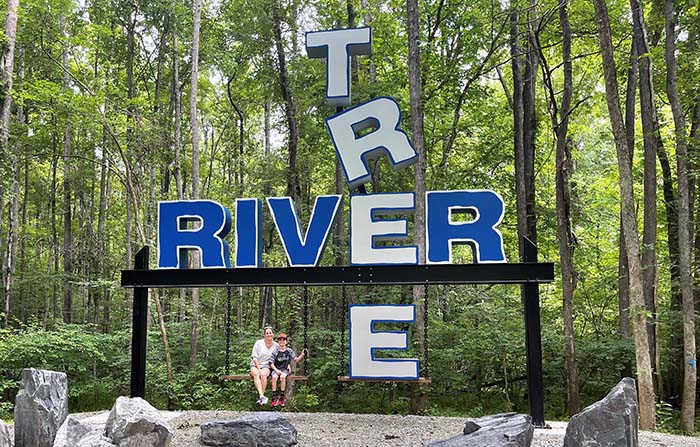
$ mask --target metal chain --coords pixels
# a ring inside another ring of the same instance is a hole
[[[345,346],[346,318],[347,320],[347,303],[346,286],[342,284],[342,308],[341,329],[340,352],[341,359],[340,368],[340,376],[345,375],[346,367],[346,362],[345,355],[346,351]]]
[[[230,374],[230,348],[231,326],[231,287],[227,284],[226,311],[225,336],[226,341],[225,348],[225,374],[228,375]]]
[[[308,305],[309,301],[308,290],[308,286],[304,284],[304,288],[303,299],[304,299],[303,306],[303,349],[306,354],[304,359],[303,370],[303,375],[306,376],[308,375],[308,362],[309,360],[307,339],[308,325]]]
[[[428,313],[429,309],[429,304],[428,285],[424,285],[424,301],[423,303],[424,307],[423,311],[424,315],[424,331],[423,354],[423,377],[429,377],[428,350],[428,327],[429,317]]]

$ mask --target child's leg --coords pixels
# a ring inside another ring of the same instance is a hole
[[[287,373],[283,372],[280,379],[280,394],[278,404],[282,406],[283,408],[285,405],[285,393],[286,385]]]
[[[277,380],[278,376],[274,371],[272,374],[271,388],[274,395],[275,391],[276,393],[277,387]],[[282,380],[284,380],[283,378]]]

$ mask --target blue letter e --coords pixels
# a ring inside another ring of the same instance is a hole
[[[201,268],[230,268],[229,248],[227,242],[223,239],[228,233],[231,227],[231,216],[229,210],[217,202],[206,200],[194,200],[190,201],[174,201],[158,202],[158,268],[188,268],[183,258],[181,266],[180,249],[195,249],[201,251]],[[187,228],[187,222],[198,222],[193,228]]]
[[[473,245],[476,263],[494,263],[506,261],[504,252],[502,235],[496,227],[502,220],[504,213],[504,205],[502,197],[493,191],[485,190],[464,190],[460,191],[430,191],[426,193],[426,260],[428,264],[443,264],[452,262],[452,243],[467,243]],[[457,213],[471,213],[474,220],[466,221],[453,221],[452,216]]]

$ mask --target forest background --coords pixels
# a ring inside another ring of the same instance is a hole
[[[352,58],[353,105],[384,94],[396,98],[403,112],[403,125],[421,156],[414,168],[394,172],[383,159],[371,164],[373,180],[359,192],[459,189],[493,189],[503,196],[507,210],[501,227],[510,263],[519,261],[522,236],[538,244],[539,260],[556,262],[556,283],[540,287],[547,418],[564,418],[603,396],[623,375],[638,378],[642,428],[695,431],[695,317],[699,299],[700,212],[697,175],[700,140],[700,20],[697,0],[561,1],[327,0],[193,0],[7,0],[1,60],[0,159],[0,304],[0,417],[10,418],[22,367],[40,367],[68,372],[71,412],[104,409],[129,390],[131,293],[119,286],[119,270],[132,267],[134,254],[143,245],[155,245],[156,204],[160,200],[210,198],[231,207],[237,197],[293,196],[304,225],[316,195],[342,192],[346,198],[321,265],[347,265],[347,189],[323,120],[337,111],[325,105],[325,64],[308,58],[304,50],[304,31],[361,26],[373,28],[373,55]],[[251,346],[266,323],[288,333],[297,351],[304,342],[303,317],[308,316],[309,384],[297,384],[293,404],[295,410],[466,415],[527,410],[525,346],[520,290],[513,286],[435,286],[428,289],[403,287],[310,288],[306,316],[301,288],[231,289],[231,363],[233,372],[246,372]],[[226,289],[150,291],[147,399],[159,407],[174,409],[253,409],[254,394],[251,382],[221,382],[225,361]],[[406,355],[420,357],[427,342],[430,390],[395,383],[338,385],[336,378],[342,371],[344,303],[419,303],[419,322],[410,328],[415,345]],[[263,259],[267,266],[287,265],[279,240],[266,214]],[[470,249],[456,249],[454,262],[473,262]],[[419,236],[422,223],[418,217],[410,229]]]

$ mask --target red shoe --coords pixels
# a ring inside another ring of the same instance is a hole
[[[271,405],[273,407],[277,407],[275,406],[279,405],[279,398],[276,396],[274,396]]]
[[[278,400],[278,404],[279,406],[284,407],[285,405],[285,397],[283,394]]]

